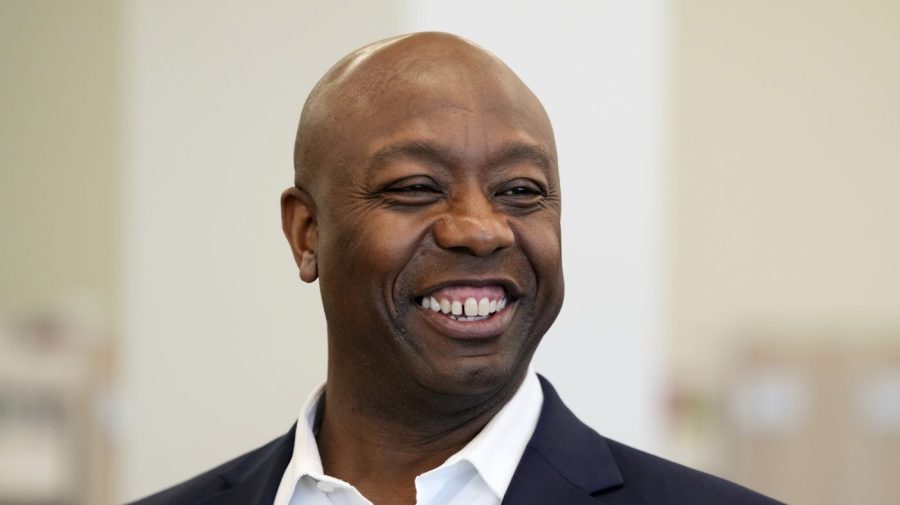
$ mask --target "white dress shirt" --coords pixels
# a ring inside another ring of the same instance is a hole
[[[541,386],[534,371],[529,369],[524,381],[512,398],[469,443],[439,466],[418,476],[415,480],[417,505],[500,505],[520,459],[536,427],[543,400]],[[353,485],[324,473],[313,429],[316,424],[317,408],[324,389],[323,384],[309,396],[298,418],[292,457],[283,475],[273,505],[373,505]]]

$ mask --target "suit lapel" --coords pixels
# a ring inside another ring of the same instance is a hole
[[[282,475],[290,460],[292,454],[296,428],[296,424],[287,434],[276,440],[262,451],[255,457],[223,472],[220,476],[229,487],[223,491],[197,503],[204,505],[271,505],[274,500]]]
[[[592,495],[622,487],[625,481],[604,438],[582,423],[562,402],[553,388],[543,377],[539,376],[544,396],[544,400],[536,429],[517,468],[503,501],[502,505],[568,504],[577,505],[596,505],[604,503],[603,499]]]

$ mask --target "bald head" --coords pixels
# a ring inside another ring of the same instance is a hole
[[[469,41],[451,34],[430,32],[399,36],[370,44],[344,57],[323,76],[311,92],[303,108],[295,145],[295,184],[314,194],[322,176],[333,172],[335,168],[352,160],[348,147],[356,143],[362,130],[382,128],[381,120],[388,111],[395,116],[399,113],[420,114],[431,108],[452,106],[472,111],[482,109],[505,107],[540,124],[552,141],[552,130],[542,105],[522,81],[497,57]]]

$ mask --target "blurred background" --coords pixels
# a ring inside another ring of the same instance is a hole
[[[699,0],[442,2],[437,0],[220,2],[214,1],[0,0],[0,504],[111,504],[131,500],[177,482],[287,432],[307,394],[324,378],[325,328],[316,286],[302,285],[280,230],[278,196],[292,182],[292,144],[300,109],[312,85],[336,59],[363,44],[395,34],[428,29],[450,31],[469,37],[504,59],[542,99],[556,128],[564,193],[563,226],[567,303],[534,360],[581,419],[609,437],[736,481],[793,504],[896,504],[900,493],[900,109],[900,3],[890,0],[703,1]]]

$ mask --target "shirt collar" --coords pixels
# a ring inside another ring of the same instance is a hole
[[[528,373],[516,393],[510,400],[466,446],[452,456],[443,464],[425,475],[450,466],[459,461],[467,461],[476,469],[480,476],[499,499],[503,498],[515,471],[537,424],[543,400],[543,394],[536,373],[529,368]]]
[[[510,400],[469,443],[438,467],[420,476],[424,478],[441,473],[460,471],[460,462],[466,462],[472,465],[498,499],[502,500],[520,460],[537,424],[543,400],[543,394],[536,374],[530,367],[525,378],[517,391]],[[320,455],[315,437],[320,400],[325,390],[323,383],[309,395],[298,417],[292,457],[284,474],[275,503],[287,503],[298,481],[307,475],[319,481],[329,482],[337,487],[351,487],[348,483],[324,474]]]
[[[317,481],[332,485],[334,488],[341,487],[350,487],[349,484],[324,474],[323,468],[315,436],[320,401],[325,389],[324,382],[316,388],[307,398],[298,417],[296,426],[292,456],[283,475],[276,494],[274,505],[285,505],[289,504],[300,479],[305,476],[309,476]]]

